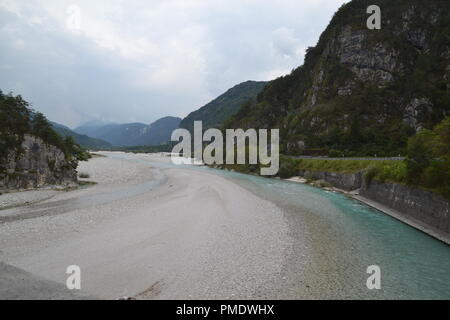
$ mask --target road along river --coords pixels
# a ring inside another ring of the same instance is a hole
[[[70,264],[81,267],[81,295],[109,300],[127,296],[143,299],[316,299],[450,298],[450,247],[382,213],[343,195],[292,182],[257,177],[206,168],[173,166],[167,157],[156,155],[110,153],[80,165],[79,171],[88,173],[96,185],[69,192],[43,193],[41,201],[0,211],[0,261],[11,268],[17,268],[19,274],[0,268],[0,298],[28,297],[33,298],[62,297],[67,276],[66,269]],[[370,265],[379,265],[381,272],[381,290],[369,290],[366,285]],[[27,291],[22,270],[46,289],[37,292]],[[53,294],[48,282],[61,286]],[[11,197],[15,194],[7,194],[0,197]]]

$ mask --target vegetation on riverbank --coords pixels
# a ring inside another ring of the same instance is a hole
[[[29,108],[29,103],[23,99],[20,95],[15,96],[11,93],[6,95],[0,91],[0,159],[5,159],[10,152],[16,152],[16,155],[20,155],[23,151],[21,146],[24,139],[24,135],[27,134],[41,138],[47,144],[55,146],[63,152],[67,161],[72,163],[76,166],[77,161],[83,161],[89,159],[89,154],[75,142],[71,136],[61,137],[53,128],[51,124],[42,113],[33,110]]]
[[[450,200],[450,117],[447,117],[432,130],[423,130],[413,137],[409,139],[408,146],[407,173],[407,183],[411,185],[423,187],[438,193]]]
[[[406,183],[407,164],[403,161],[391,160],[353,160],[349,159],[343,160],[319,159],[298,159],[281,155],[280,162],[280,170],[278,175],[282,178],[287,178],[298,175],[299,171],[310,171],[331,172],[345,174],[350,174],[365,171],[368,178],[371,179],[376,179],[380,181],[389,181],[399,183]]]
[[[373,180],[403,184],[431,191],[441,195],[450,200],[450,117],[447,117],[432,130],[424,129],[408,140],[407,149],[407,157],[404,161],[394,160],[383,160],[321,159],[300,159],[280,154],[280,167],[277,176],[281,178],[288,178],[299,175],[300,171],[334,172],[344,174],[350,174],[360,172],[365,172],[365,179],[369,182]],[[220,166],[227,169],[249,174],[258,174],[260,165],[226,165]]]
[[[151,146],[135,146],[121,147],[105,148],[101,150],[114,151],[124,152],[139,153],[150,153],[167,152],[171,152],[173,145],[171,144],[161,144],[163,145]]]
[[[307,49],[303,65],[297,68],[290,74],[272,81],[259,93],[256,102],[243,105],[239,111],[224,123],[224,128],[280,128],[280,151],[289,155],[309,155],[337,157],[350,157],[367,156],[390,157],[406,154],[408,140],[421,128],[431,129],[449,113],[448,67],[449,63],[448,38],[450,31],[449,14],[450,2],[437,0],[422,1],[416,0],[378,1],[377,5],[383,8],[383,28],[379,33],[368,30],[366,26],[368,1],[356,0],[344,4],[335,15],[315,46]]]

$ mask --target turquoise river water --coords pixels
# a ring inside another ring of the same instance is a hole
[[[387,215],[345,195],[293,182],[266,178],[213,169],[190,167],[194,170],[207,170],[232,180],[260,197],[275,203],[284,211],[290,226],[292,237],[300,239],[294,245],[293,250],[299,249],[298,255],[294,253],[288,259],[287,268],[283,271],[287,282],[281,285],[276,298],[322,298],[353,299],[450,299],[450,246],[443,243]],[[367,266],[378,265],[381,271],[381,290],[369,290],[366,285],[366,280],[370,276],[367,272]],[[307,266],[301,265],[301,256],[306,250],[311,251],[314,257]],[[172,167],[172,164],[151,163],[156,167]],[[300,237],[296,237],[300,230],[308,230]],[[299,272],[305,280],[299,282]]]

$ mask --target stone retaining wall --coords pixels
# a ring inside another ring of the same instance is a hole
[[[359,194],[363,197],[374,201],[399,212],[406,218],[412,218],[426,225],[449,234],[450,236],[450,204],[447,200],[440,196],[431,192],[403,185],[391,183],[384,183],[373,181],[366,183],[363,172],[351,174],[345,174],[324,172],[312,171],[300,171],[299,175],[308,179],[323,180],[335,187],[347,191],[352,191],[359,190]]]

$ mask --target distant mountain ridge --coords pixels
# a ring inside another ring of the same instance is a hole
[[[169,142],[173,131],[178,128],[182,118],[168,116],[161,118],[149,125],[141,123],[113,124],[109,124],[97,126],[93,125],[86,125],[80,126],[74,129],[76,133],[90,136],[99,139],[104,140],[114,146],[120,147],[137,146],[154,146],[163,144]]]
[[[269,83],[262,81],[246,81],[233,87],[218,97],[196,111],[192,112],[180,122],[180,128],[184,128],[192,131],[193,129],[194,121],[202,120],[203,124],[203,128],[220,127],[225,120],[237,113],[240,108],[244,103],[253,102],[255,101],[257,96],[264,88]]]
[[[64,137],[68,136],[72,137],[77,144],[84,148],[89,149],[98,149],[109,148],[113,145],[103,140],[90,137],[88,135],[78,134],[68,127],[58,123],[49,121],[55,131],[59,134]]]

